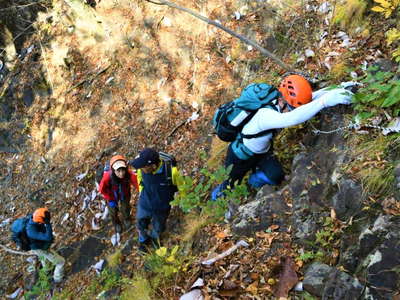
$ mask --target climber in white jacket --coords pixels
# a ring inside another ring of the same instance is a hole
[[[343,83],[340,88],[330,89],[328,88],[319,90],[313,93],[310,85],[304,77],[297,75],[290,75],[283,80],[279,87],[279,92],[283,95],[276,100],[273,106],[269,106],[259,109],[255,115],[251,118],[243,128],[241,132],[240,137],[229,145],[225,162],[226,167],[232,166],[229,176],[229,180],[216,187],[212,193],[212,201],[223,195],[224,189],[229,185],[232,187],[237,182],[241,182],[248,171],[254,170],[249,179],[249,184],[254,187],[260,187],[266,184],[277,185],[284,179],[284,175],[281,163],[273,156],[271,144],[276,130],[300,124],[310,119],[320,111],[325,108],[334,106],[340,104],[351,104],[352,93],[346,89],[357,84],[353,82]],[[254,135],[261,133],[261,136],[254,137]]]

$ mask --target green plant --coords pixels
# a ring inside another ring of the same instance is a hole
[[[372,7],[371,10],[377,12],[381,13],[386,17],[384,18],[389,18],[392,14],[399,6],[400,8],[400,0],[375,0],[373,1],[379,4],[379,5]]]
[[[299,255],[296,260],[299,260],[303,262],[303,263],[307,263],[307,262],[316,260],[320,261],[322,260],[324,256],[324,252],[323,252],[319,250],[317,251],[307,251]]]
[[[323,249],[332,248],[337,240],[338,236],[338,233],[334,226],[333,219],[330,217],[326,217],[321,220],[323,221],[321,230],[317,231],[316,236],[316,244],[322,247]]]
[[[145,266],[148,270],[150,272],[154,274],[151,279],[151,284],[154,290],[161,285],[165,285],[169,283],[172,278],[187,271],[187,268],[191,261],[191,257],[183,255],[179,249],[179,245],[175,245],[171,250],[165,247],[161,247],[155,251],[148,254],[145,258]]]
[[[234,189],[227,188],[225,192],[225,196],[219,198],[215,201],[208,201],[211,192],[211,188],[217,184],[219,184],[228,179],[231,168],[220,167],[215,171],[213,172],[206,168],[201,169],[200,172],[202,176],[198,179],[193,179],[187,175],[182,178],[182,187],[178,196],[170,204],[174,206],[179,206],[186,214],[194,210],[199,210],[203,213],[218,218],[222,217],[225,213],[228,207],[228,199],[236,204],[240,203],[240,200],[248,195],[248,191],[245,184],[236,185]]]
[[[307,292],[305,290],[302,294],[303,299],[302,297],[302,299],[307,300],[314,300],[318,299],[316,298]]]
[[[170,278],[174,274],[178,272],[181,266],[181,262],[177,258],[177,253],[180,246],[176,246],[170,251],[165,247],[161,247],[155,251],[149,254],[146,258],[146,266],[153,272],[158,274],[162,274],[166,278]]]
[[[49,293],[51,289],[51,278],[49,274],[53,271],[46,266],[42,267],[44,268],[39,269],[38,274],[38,279],[34,286],[33,286],[31,290],[24,294],[24,299],[30,299],[34,298],[39,299],[47,299]]]
[[[385,33],[386,37],[386,41],[388,46],[390,46],[393,44],[395,44],[399,46],[393,51],[392,56],[395,60],[396,62],[400,62],[400,31],[396,28],[392,28]]]
[[[387,108],[392,111],[392,115],[398,115],[400,111],[400,81],[393,78],[394,73],[388,72],[378,71],[378,67],[371,67],[367,69],[366,76],[361,81],[363,86],[353,97],[354,108],[359,113],[355,116],[359,121],[379,114],[382,110],[382,108]]]
[[[81,296],[80,299],[95,299],[98,294],[102,291],[107,291],[119,285],[123,282],[122,278],[115,272],[111,271],[110,269],[106,269],[102,271],[100,275],[93,280],[92,280],[90,284],[85,290]]]
[[[354,134],[349,137],[350,139],[348,143],[352,145],[351,162],[343,167],[343,171],[354,178],[358,179],[362,183],[364,192],[369,194],[373,197],[384,197],[393,193],[395,187],[394,182],[395,180],[393,172],[394,165],[389,162],[388,158],[398,152],[398,150],[400,143],[399,135],[395,134],[384,136],[380,134],[371,138],[371,135],[354,135]]]

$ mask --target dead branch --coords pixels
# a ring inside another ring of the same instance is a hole
[[[209,266],[213,264],[217,261],[222,259],[231,254],[239,248],[242,247],[246,247],[246,249],[249,245],[248,243],[243,240],[240,240],[233,246],[222,253],[211,259],[201,262],[202,265]]]
[[[171,137],[179,128],[188,123],[186,119],[185,121],[183,121],[176,126],[168,135],[167,137]]]
[[[74,89],[82,85],[87,82],[91,83],[94,79],[106,71],[110,68],[111,64],[105,68],[101,70],[91,77],[89,78],[84,79],[71,87],[71,88],[68,89],[65,94],[67,94],[73,90]]]
[[[9,253],[15,254],[28,256],[32,256],[33,255],[28,252],[24,252],[13,250],[1,244],[0,243],[0,247],[4,250]]]
[[[144,0],[150,3],[160,5],[166,5],[173,8],[186,12],[199,19],[207,23],[215,26],[235,37],[247,44],[250,45],[259,51],[264,55],[268,57],[274,61],[280,66],[284,69],[288,71],[292,71],[293,69],[292,67],[286,64],[280,59],[269,51],[259,45],[253,41],[235,32],[215,21],[209,19],[187,8],[178,5],[174,3],[163,0],[159,0],[155,1],[151,0]]]

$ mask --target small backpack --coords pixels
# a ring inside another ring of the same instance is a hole
[[[234,141],[244,126],[255,115],[259,108],[270,106],[274,109],[280,94],[280,92],[273,86],[263,83],[255,83],[247,86],[242,92],[240,97],[230,102],[221,105],[216,111],[213,118],[213,125],[219,138],[224,141],[229,142]],[[246,136],[246,138],[250,138],[259,136],[259,134],[256,136]]]
[[[164,162],[166,167],[165,169],[165,173],[167,180],[171,186],[172,184],[173,186],[172,177],[172,168],[176,166],[177,164],[176,158],[172,155],[164,152],[159,152],[160,159]]]
[[[30,241],[27,235],[26,230],[27,223],[28,223],[32,216],[33,215],[27,215],[27,216],[16,219],[11,225],[12,239],[17,245],[20,249],[24,251],[28,251],[31,250],[30,245]]]

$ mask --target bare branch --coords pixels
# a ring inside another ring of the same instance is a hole
[[[293,69],[292,67],[286,64],[280,59],[272,53],[266,49],[262,47],[255,42],[233,31],[217,22],[216,22],[196,13],[188,8],[182,7],[174,3],[163,0],[157,0],[157,2],[152,0],[144,0],[148,2],[159,5],[166,5],[173,8],[186,12],[199,19],[207,23],[215,26],[235,37],[247,44],[250,45],[259,51],[264,55],[268,57],[274,61],[280,66],[284,69],[288,71],[292,71]]]
[[[24,252],[13,250],[1,244],[0,243],[0,247],[4,249],[6,252],[14,254],[29,256],[33,256],[32,254],[28,252]]]

